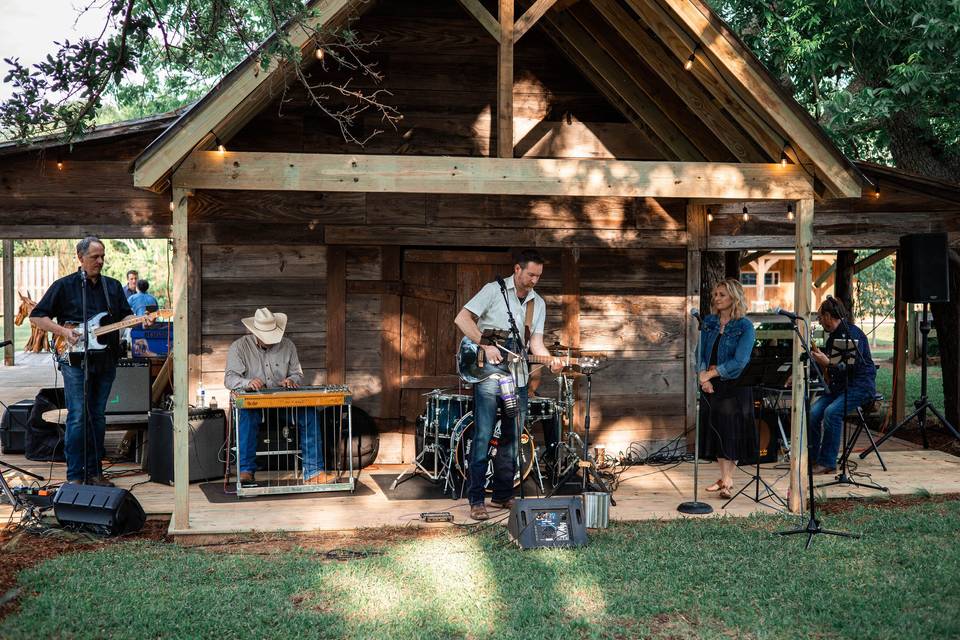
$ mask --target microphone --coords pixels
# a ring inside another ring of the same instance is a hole
[[[13,340],[3,340],[5,341],[0,341],[0,348],[13,344]]]
[[[690,311],[690,315],[696,319],[698,323],[698,328],[702,328],[702,319],[698,310],[699,309],[691,309]]]
[[[84,267],[80,267],[79,266],[78,271],[83,281],[86,281],[88,277],[86,271],[82,268]]]
[[[780,307],[775,307],[773,310],[776,314],[784,316],[792,320],[792,321],[796,321],[801,318],[797,314],[787,310]]]
[[[503,402],[505,411],[507,415],[511,419],[515,417],[517,413],[518,403],[516,392],[516,387],[512,376],[508,375],[503,375],[498,378],[499,392]]]

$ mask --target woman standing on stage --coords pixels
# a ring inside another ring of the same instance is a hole
[[[737,279],[728,278],[714,286],[711,296],[711,314],[704,319],[698,350],[698,382],[703,393],[700,405],[701,458],[719,461],[721,477],[706,491],[718,491],[721,498],[732,497],[733,473],[738,459],[752,456],[756,447],[756,435],[752,391],[749,386],[738,386],[737,380],[750,360],[755,341],[755,331],[752,323],[746,316],[746,301],[741,283]]]

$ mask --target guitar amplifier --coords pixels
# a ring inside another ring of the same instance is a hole
[[[225,446],[226,423],[224,411],[219,409],[202,409],[189,411],[189,483],[222,477],[224,473],[224,463],[220,461],[220,451]],[[151,482],[172,485],[174,481],[173,437],[173,416],[171,411],[154,410],[149,413],[148,422],[148,461],[147,468]]]
[[[21,454],[25,452],[27,427],[31,411],[34,404],[34,400],[22,400],[15,403],[8,405],[0,422],[0,452],[8,454]]]
[[[116,378],[111,389],[106,408],[105,414],[146,414],[150,409],[150,397],[151,387],[149,362],[129,359],[119,360],[116,371]]]

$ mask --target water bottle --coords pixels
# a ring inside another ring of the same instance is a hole
[[[206,397],[205,396],[205,390],[201,381],[198,385],[196,395],[196,406],[199,410],[205,408]]]

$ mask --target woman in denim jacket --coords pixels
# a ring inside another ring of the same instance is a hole
[[[737,386],[737,380],[750,360],[755,341],[755,332],[752,322],[746,318],[746,303],[742,286],[737,279],[726,279],[716,284],[711,295],[711,314],[704,319],[698,350],[698,380],[702,392],[700,408],[701,458],[718,460],[721,477],[706,491],[718,491],[721,498],[732,497],[733,473],[738,459],[755,455],[756,435],[752,391],[749,386]]]

